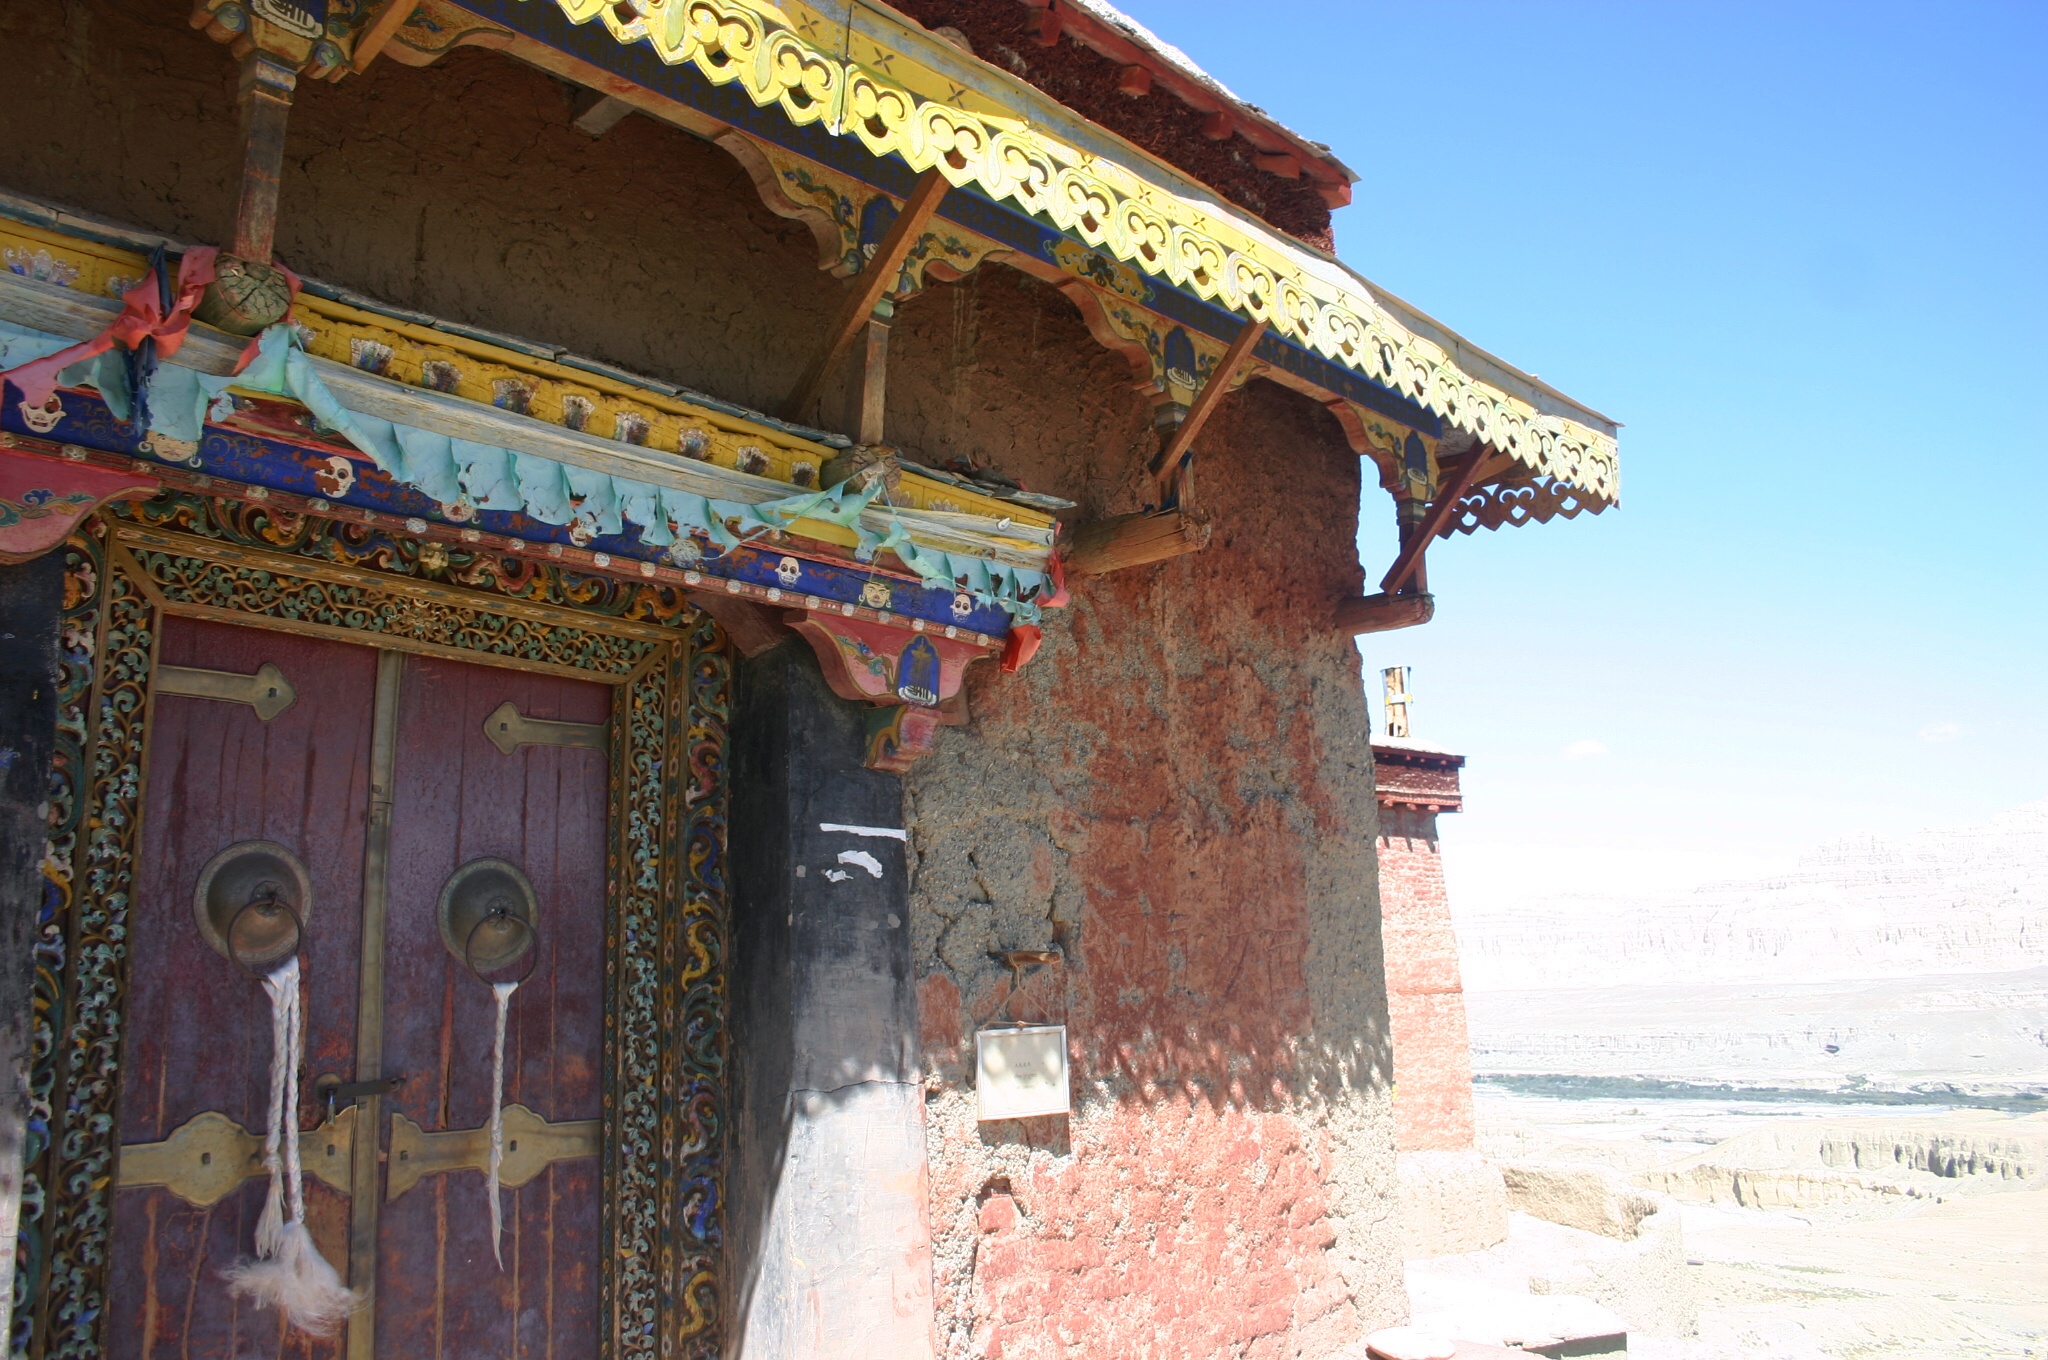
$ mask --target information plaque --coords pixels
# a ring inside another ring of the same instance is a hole
[[[977,1048],[979,1119],[984,1121],[1069,1113],[1071,1108],[1065,1025],[1043,1025],[989,1029],[976,1032]]]

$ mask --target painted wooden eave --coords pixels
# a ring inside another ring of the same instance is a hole
[[[779,6],[760,0],[637,0],[637,10],[599,0],[460,0],[461,7],[495,29],[491,44],[519,51],[523,43],[603,65],[609,86],[622,80],[678,107],[678,123],[703,125],[689,86],[670,83],[654,69],[601,54],[576,28],[603,31],[621,49],[647,46],[665,67],[690,67],[714,87],[737,87],[764,116],[808,137],[857,140],[871,157],[897,160],[914,173],[937,168],[954,187],[1017,210],[1202,302],[1270,326],[1276,341],[1379,387],[1518,460],[1529,476],[1566,482],[1602,505],[1619,498],[1617,422],[1487,353],[1405,303],[1390,300],[1349,267],[1268,227],[1168,163],[897,14],[860,1],[829,13],[796,0]],[[1341,382],[1324,390],[1344,400]]]

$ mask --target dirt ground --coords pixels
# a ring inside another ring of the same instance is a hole
[[[1693,1341],[1632,1345],[1632,1352],[1672,1360],[1860,1360],[1864,1357],[2033,1357],[2048,1355],[2048,1189],[1985,1194],[1938,1203],[1920,1201],[1860,1222],[1829,1221],[1785,1212],[1686,1206],[1686,1243],[1701,1304],[1700,1336]]]
[[[1697,1326],[1688,1335],[1660,1334],[1629,1319],[1626,1302],[1608,1301],[1630,1328],[1629,1354],[1657,1360],[1892,1360],[2048,1357],[2048,1172],[2026,1151],[2023,1174],[2008,1163],[1996,1175],[1817,1171],[1822,1176],[1856,1174],[1896,1190],[1767,1210],[1732,1203],[1682,1202],[1684,1281],[1697,1304]],[[1716,1158],[1741,1165],[1745,1151],[1799,1126],[1844,1129],[1849,1112],[1820,1103],[1778,1107],[1709,1102],[1578,1101],[1487,1095],[1479,1101],[1481,1151],[1498,1160],[1598,1164],[1638,1183],[1654,1170]],[[1457,1318],[1496,1317],[1521,1305],[1543,1309],[1542,1281],[1615,1254],[1618,1242],[1516,1213],[1508,1241],[1484,1252],[1408,1263],[1408,1279],[1418,1321],[1449,1331]],[[1900,1130],[1981,1138],[1991,1117],[1980,1111],[1901,1110],[1891,1113],[1854,1110],[1854,1125],[1895,1117]],[[2005,1126],[2032,1145],[2038,1117]]]

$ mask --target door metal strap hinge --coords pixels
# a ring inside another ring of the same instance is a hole
[[[159,1142],[121,1146],[116,1183],[121,1188],[161,1186],[187,1202],[203,1208],[218,1202],[249,1178],[267,1175],[263,1152],[265,1139],[221,1113],[209,1110],[191,1118]],[[343,1196],[351,1193],[355,1110],[347,1109],[300,1136],[303,1169]]]

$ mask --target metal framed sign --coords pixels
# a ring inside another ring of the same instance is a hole
[[[1071,1107],[1065,1025],[1041,1025],[982,1030],[976,1033],[978,1120],[985,1121],[1070,1113]]]

